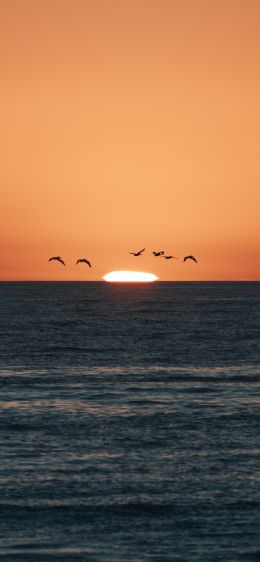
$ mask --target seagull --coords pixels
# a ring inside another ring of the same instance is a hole
[[[63,265],[65,266],[66,265],[62,258],[59,256],[54,256],[56,257],[52,257],[48,260],[50,261],[54,260],[58,261]]]
[[[168,260],[169,259],[180,259],[178,257],[169,255],[170,256],[164,256],[166,255],[162,256],[163,257]]]
[[[77,263],[82,263],[82,262],[86,263],[89,267],[92,267],[90,261],[84,258],[82,259],[78,259],[76,263],[77,266],[79,264]]]
[[[145,249],[144,247],[143,249],[135,253],[134,252],[130,252],[130,254],[134,255],[136,257],[141,256]]]
[[[194,262],[198,263],[196,258],[194,256],[190,255],[189,256],[185,256],[183,260],[184,262],[189,259],[193,260]]]
[[[159,251],[157,252],[153,251],[152,254],[157,257],[163,255],[164,253],[164,251]]]

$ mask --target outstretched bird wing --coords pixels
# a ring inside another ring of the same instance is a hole
[[[197,259],[193,256],[191,255],[189,256],[185,256],[183,260],[184,262],[189,259],[190,259],[197,263]]]
[[[85,259],[78,259],[76,263],[76,265],[79,263],[85,263],[90,267],[92,267],[90,261],[84,258]]]
[[[52,257],[48,260],[50,261],[54,260],[58,261],[64,265],[64,266],[66,265],[62,258],[59,256],[55,256],[53,257]]]
[[[140,256],[145,249],[144,247],[143,249],[137,252],[129,252],[130,254],[136,256]]]

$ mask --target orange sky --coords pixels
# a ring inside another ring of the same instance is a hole
[[[1,77],[0,102],[1,135],[0,140],[1,165],[0,280],[96,280],[112,269],[136,269],[153,272],[163,280],[260,280],[259,252],[260,170],[259,166],[260,98],[260,1],[254,0],[0,0],[1,13],[0,24]],[[161,249],[178,256],[192,253],[199,258],[199,263],[165,260],[153,257],[150,252]],[[84,265],[75,267],[75,259],[85,257],[94,262],[92,271]],[[68,264],[66,268],[47,259],[53,255],[61,255]],[[147,247],[144,257],[134,258],[128,252]]]

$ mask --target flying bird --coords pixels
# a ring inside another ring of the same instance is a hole
[[[130,254],[134,255],[136,257],[141,256],[145,249],[144,247],[143,249],[135,253],[136,252],[130,252]]]
[[[190,255],[189,256],[185,256],[183,260],[183,262],[184,262],[189,259],[194,261],[194,262],[198,263],[196,258],[194,256]]]
[[[157,257],[163,255],[164,253],[164,251],[159,251],[157,252],[153,251],[152,254]]]
[[[180,259],[178,257],[169,255],[170,256],[164,256],[166,255],[162,256],[164,258],[168,260],[169,259]]]
[[[58,261],[63,265],[65,266],[66,265],[62,258],[59,256],[55,256],[53,257],[52,257],[48,260],[50,261],[54,260]]]
[[[83,259],[79,259],[77,260],[76,265],[78,265],[78,263],[86,263],[90,268],[92,267],[90,261],[84,258]]]

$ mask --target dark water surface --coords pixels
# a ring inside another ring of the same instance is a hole
[[[162,283],[140,284],[72,283],[1,283],[0,365],[1,405],[0,428],[0,559],[8,562],[101,561],[132,562],[180,560],[184,562],[251,561],[260,560],[260,307],[260,283]]]

